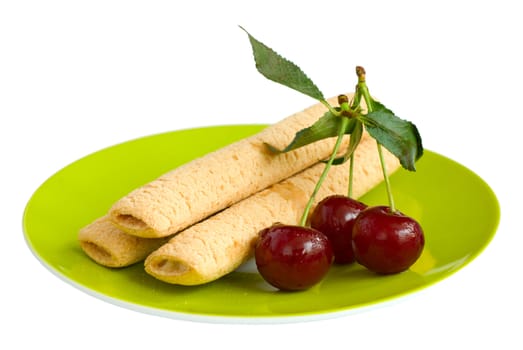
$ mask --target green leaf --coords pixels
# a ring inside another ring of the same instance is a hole
[[[344,163],[349,160],[352,155],[356,149],[360,142],[363,134],[363,124],[359,121],[355,121],[353,129],[350,136],[349,145],[344,155],[335,159],[332,164],[335,165],[339,165]]]
[[[284,153],[329,137],[336,137],[341,124],[341,119],[342,117],[334,115],[331,111],[328,111],[312,125],[297,132],[294,138],[285,148],[281,150],[269,144],[266,144],[271,151],[275,153]],[[350,134],[354,127],[356,120],[354,119],[349,122],[345,134]]]
[[[410,122],[397,117],[394,113],[379,102],[373,101],[372,111],[361,118],[369,134],[399,159],[401,165],[406,169],[411,171],[415,171],[415,162],[423,155],[423,149],[421,137],[415,125]]]
[[[284,58],[267,46],[257,40],[247,32],[244,28],[240,27],[247,33],[252,47],[257,70],[265,77],[273,81],[298,91],[320,101],[325,100],[324,96],[317,86],[312,81],[299,67],[292,62]]]

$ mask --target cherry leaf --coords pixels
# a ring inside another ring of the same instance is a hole
[[[270,48],[256,39],[247,32],[244,28],[240,27],[247,33],[252,47],[257,70],[264,76],[269,79],[300,92],[313,98],[321,101],[325,100],[323,94],[307,75],[294,63],[281,56]]]
[[[293,140],[283,149],[279,149],[269,144],[266,144],[271,151],[275,153],[284,153],[315,142],[325,138],[336,137],[338,134],[339,129],[341,125],[341,118],[345,117],[335,116],[332,112],[328,111],[312,125],[297,132]],[[348,125],[345,131],[345,134],[350,134],[354,128],[356,121],[354,118],[353,120],[349,121]]]
[[[369,134],[399,159],[401,166],[410,171],[415,171],[415,162],[423,155],[423,148],[420,135],[415,124],[397,117],[394,113],[379,102],[373,101],[372,112],[368,113],[360,118]]]

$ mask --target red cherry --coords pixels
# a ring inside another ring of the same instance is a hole
[[[310,222],[311,227],[320,231],[326,235],[332,243],[335,259],[335,263],[342,264],[348,264],[355,261],[352,245],[352,230],[354,222],[359,213],[367,207],[365,204],[349,197],[341,195],[333,195],[325,198],[319,202],[311,215]]]
[[[378,206],[376,207],[371,207],[361,212],[354,223],[353,230],[353,247],[356,261],[370,270],[382,274],[389,274],[398,273],[406,270],[413,264],[414,264],[421,254],[424,246],[424,236],[422,228],[417,221],[397,211],[391,212],[390,208],[385,206]]]
[[[307,289],[321,281],[327,273],[333,261],[333,254],[332,247],[327,237],[322,233],[314,229],[298,226],[278,224],[261,231],[255,249],[255,260],[259,273],[268,283],[279,289],[291,291]]]

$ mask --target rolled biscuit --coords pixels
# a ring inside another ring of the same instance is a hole
[[[115,203],[109,211],[109,215],[114,223],[127,233],[142,237],[164,237],[175,233],[269,186],[293,175],[327,157],[331,151],[334,143],[334,138],[323,140],[287,153],[276,155],[268,151],[264,143],[269,143],[279,148],[284,148],[294,137],[298,131],[311,125],[328,110],[321,104],[317,104],[268,127],[257,134],[229,145],[183,165],[161,176],[157,179],[133,191]]]
[[[108,216],[103,216],[84,227],[79,231],[78,238],[82,249],[91,259],[103,266],[116,268],[128,266],[140,261],[144,260],[146,256],[166,242],[169,238],[144,238],[128,235],[117,227],[109,220]]]
[[[160,280],[173,284],[188,285],[197,285],[215,280],[233,271],[252,256],[259,231],[277,222],[288,224],[297,224],[306,204],[325,165],[319,163],[286,180],[272,186],[239,202],[207,219],[196,224],[179,233],[147,257],[145,263],[146,272]],[[382,181],[383,177],[375,141],[365,134],[355,154],[353,196],[357,198],[365,193]],[[348,162],[342,165],[332,167],[316,198],[316,202],[331,194],[346,194],[348,185]],[[384,156],[388,170],[392,172],[398,168],[399,164],[396,158],[384,150]]]

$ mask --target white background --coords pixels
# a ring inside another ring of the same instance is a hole
[[[334,346],[338,348],[464,349],[481,348],[521,349],[522,290],[520,286],[522,234],[519,209],[521,194],[516,167],[521,157],[518,143],[523,73],[521,47],[523,27],[518,1],[299,1],[90,1],[0,1],[0,107],[1,247],[0,348],[108,349],[196,348],[295,349]],[[284,325],[232,325],[199,323],[152,316],[113,305],[83,293],[50,273],[33,255],[25,243],[21,225],[24,206],[38,186],[60,168],[92,152],[126,140],[165,131],[206,125],[275,122],[314,103],[310,98],[264,79],[254,68],[248,39],[237,25],[245,26],[253,35],[299,65],[328,96],[353,90],[355,65],[365,66],[371,92],[402,117],[415,122],[423,135],[425,147],[455,159],[482,176],[496,192],[501,204],[502,220],[494,240],[478,258],[458,273],[414,296],[383,307],[335,319]]]

